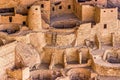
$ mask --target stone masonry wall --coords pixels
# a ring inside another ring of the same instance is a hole
[[[0,57],[1,61],[0,59],[0,76],[1,80],[2,80],[5,75],[6,71],[6,69],[10,68],[14,68],[13,67],[15,64],[15,47],[17,42],[13,42],[8,44],[7,44],[1,47],[0,48],[0,55],[1,53]]]

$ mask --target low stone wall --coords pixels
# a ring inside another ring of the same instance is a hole
[[[57,63],[58,64],[64,68],[70,68],[72,64],[72,67],[77,67],[90,66],[91,65],[91,61],[89,57],[88,50],[87,48],[81,48],[79,49],[78,47],[74,47],[62,48],[54,46],[45,46],[43,49],[43,53],[40,55],[41,59],[41,63],[46,63],[50,65],[48,66],[55,67],[56,67]],[[82,54],[81,55],[82,59],[81,60],[82,63],[81,64],[79,63],[80,59],[79,58],[79,54],[78,50],[80,50]]]
[[[93,60],[93,64],[92,67],[99,75],[108,76],[120,76],[120,66],[119,68],[120,64],[112,64],[108,62],[106,62],[100,57],[102,56],[99,56],[95,55],[97,56],[92,56]]]
[[[10,43],[0,47],[0,80],[3,80],[3,76],[4,77],[6,73],[6,69],[10,68],[14,68],[13,67],[15,64],[15,47],[17,43],[18,42],[14,42]]]
[[[54,77],[57,76],[56,71],[50,70],[36,70],[31,72],[32,79],[37,79],[42,80],[46,79],[44,80],[56,80],[52,78],[56,78]]]
[[[75,80],[77,77],[84,80],[89,80],[91,76],[91,72],[87,69],[81,68],[75,68],[77,69],[72,69],[67,72],[67,76],[68,76],[73,79],[74,79],[74,76],[76,76]]]
[[[53,56],[55,56],[54,60],[55,58],[54,63],[57,64],[63,64],[63,53],[65,49],[62,49],[53,47],[49,46],[51,47],[48,46],[44,47],[44,52],[42,56],[41,55],[42,59],[42,62],[45,63],[50,63],[51,61],[51,57],[53,52],[55,55]]]
[[[52,45],[60,47],[64,47],[73,46],[75,43],[75,34],[73,33],[64,33],[66,34],[62,33],[53,33],[49,32],[51,33],[46,33],[46,39],[47,45]]]
[[[74,45],[75,35],[76,34],[70,34],[68,35],[57,35],[56,44],[56,45],[61,46],[70,46]]]
[[[71,33],[75,32],[75,29],[74,28],[70,29],[58,29],[52,28],[50,31],[58,33]]]

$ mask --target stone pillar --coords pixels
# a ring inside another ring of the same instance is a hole
[[[64,57],[63,61],[64,59],[64,66],[66,69],[67,63],[67,59],[65,51],[63,54],[63,59]]]
[[[108,53],[112,53],[111,52],[110,50],[106,50],[103,55],[103,60],[105,60],[106,62],[106,60]]]
[[[95,41],[98,49],[101,49],[102,47],[101,40],[100,42],[100,38],[97,34],[95,37]]]
[[[30,72],[29,67],[26,67],[22,69],[22,80],[26,80],[29,79],[30,75]]]
[[[36,6],[32,6],[29,11],[28,14],[28,26],[31,30],[36,31],[41,31],[42,27],[42,23],[41,14],[41,10],[39,5],[34,5]]]
[[[54,60],[55,56],[55,53],[52,53],[51,57],[51,61],[50,64],[49,69],[52,69],[53,65],[54,67],[54,62],[55,58]]]
[[[82,52],[80,52],[78,53],[79,59],[79,64],[82,64]]]
[[[115,34],[114,33],[110,34],[112,35],[112,45],[114,48],[115,44]]]

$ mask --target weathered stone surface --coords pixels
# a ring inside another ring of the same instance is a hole
[[[21,67],[27,66],[31,68],[34,66],[39,64],[40,62],[40,58],[39,53],[34,49],[36,48],[32,47],[32,45],[22,43],[18,43],[15,49],[15,51],[16,57],[15,55],[16,60],[15,58],[16,65],[18,68]]]
[[[115,6],[119,6],[120,2],[117,0],[112,1],[112,0],[97,0],[39,0],[0,0],[0,80],[58,80],[80,80],[78,79],[87,80],[96,80],[102,76],[109,77],[113,76],[117,79],[116,77],[120,77],[120,31],[119,33],[120,27],[120,21],[118,18],[120,17],[119,8]],[[114,80],[113,78],[108,80]]]

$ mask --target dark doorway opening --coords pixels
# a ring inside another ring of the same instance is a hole
[[[25,20],[24,22],[23,20],[23,26],[27,25],[26,24]]]
[[[12,17],[9,17],[9,22],[12,22]]]

